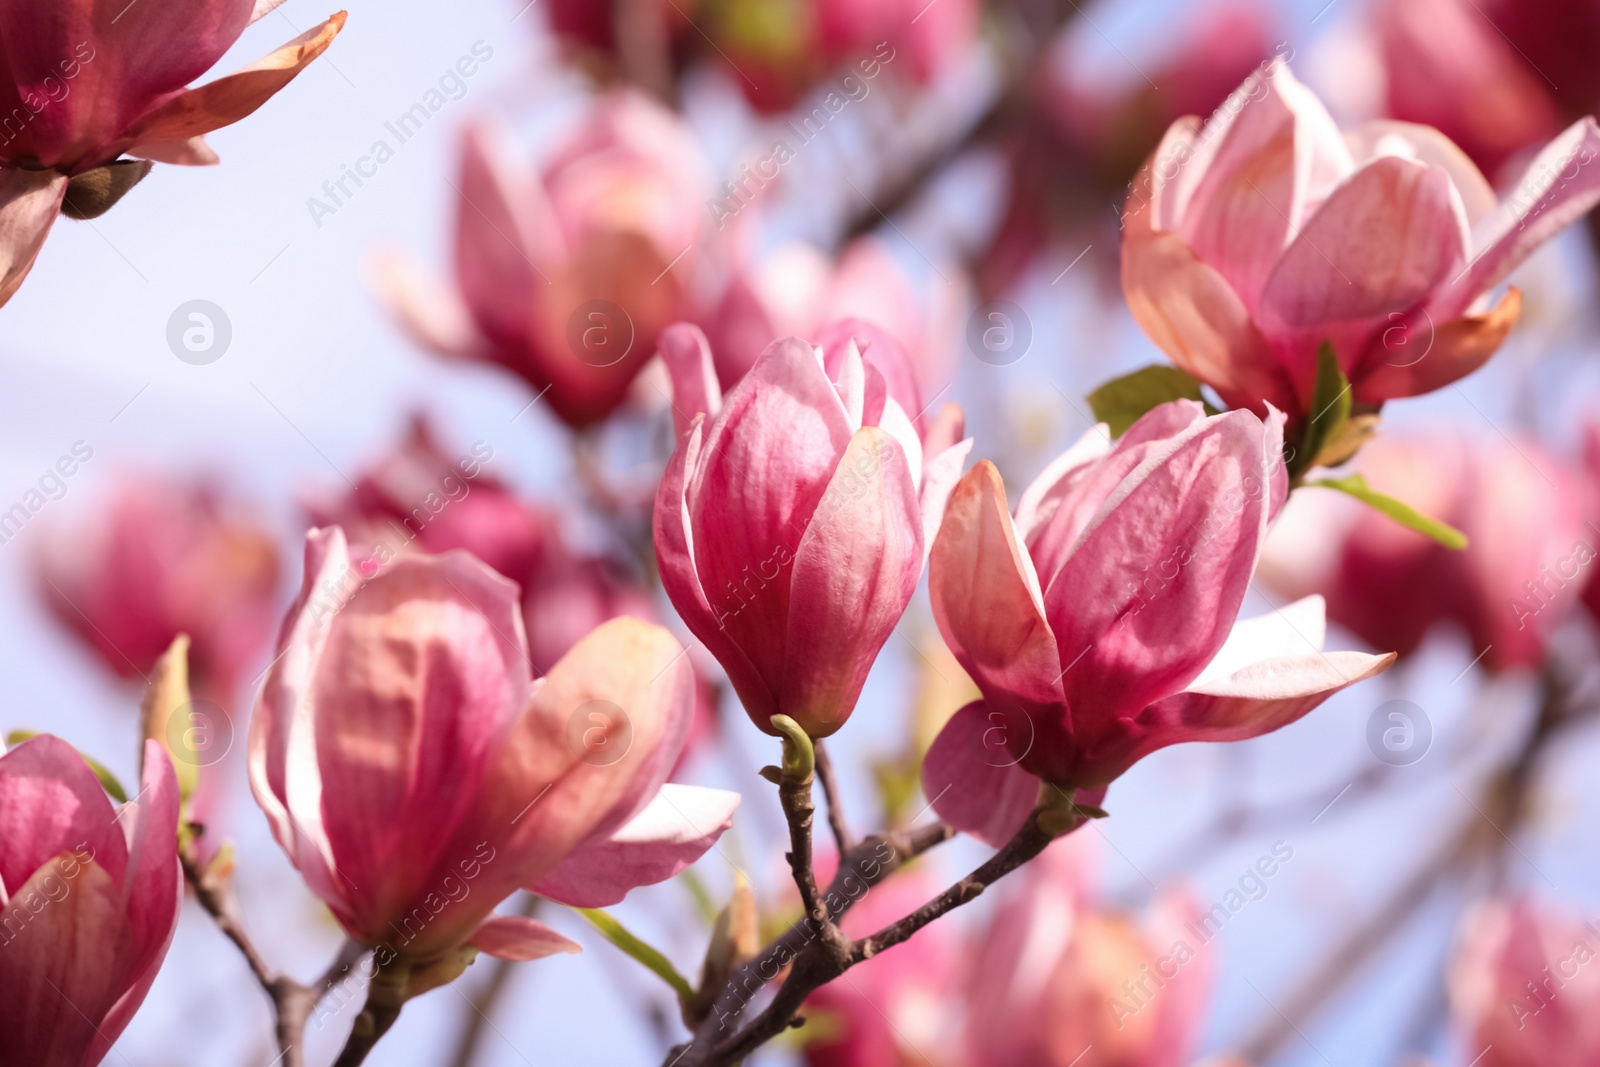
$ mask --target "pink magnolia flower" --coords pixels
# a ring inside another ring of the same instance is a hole
[[[211,68],[254,21],[283,0],[196,0],[182,5],[144,4],[120,8],[91,0],[43,4],[14,0],[0,9],[0,38],[6,57],[0,84],[0,304],[11,297],[29,271],[58,212],[89,218],[109,207],[143,172],[131,168],[122,175],[72,181],[128,155],[151,161],[191,165],[215,164],[218,157],[205,143],[203,135],[245,118],[268,100],[329,46],[346,21],[342,11],[265,57],[228,76],[190,90],[188,83]]]
[[[669,878],[701,856],[729,825],[738,794],[664,783],[689,729],[693,676],[677,642],[663,629],[632,619],[614,619],[588,635],[536,682],[530,676],[516,586],[463,552],[404,557],[366,581],[351,567],[343,531],[332,527],[308,535],[305,585],[285,624],[279,657],[268,677],[250,731],[252,789],[288,856],[352,938],[423,967],[443,961],[465,944],[508,958],[528,959],[577,946],[532,920],[491,915],[497,904],[519,887],[574,906],[616,904],[630,888]]]
[[[1495,670],[1541,664],[1548,633],[1576,607],[1597,555],[1597,536],[1586,520],[1584,479],[1530,441],[1508,442],[1498,436],[1475,438],[1448,431],[1421,437],[1383,437],[1364,448],[1355,466],[1373,487],[1463,531],[1469,540],[1464,550],[1451,550],[1342,494],[1313,490],[1297,493],[1267,545],[1261,576],[1281,593],[1294,597],[1319,594],[1326,599],[1329,617],[1374,646],[1409,654],[1433,628],[1449,621],[1464,629],[1483,665]]]
[[[168,757],[158,742],[146,741],[140,799],[117,810],[79,753],[55,736],[40,735],[0,755],[0,989],[0,1067],[89,1067],[101,1063],[145,998],[164,959],[177,924],[183,889],[177,855],[178,789]]]
[[[1008,839],[1034,808],[1042,780],[1063,789],[1099,791],[1149,752],[1180,742],[1238,740],[1269,732],[1300,718],[1334,692],[1385,669],[1395,657],[1321,651],[1324,606],[1314,597],[1259,618],[1235,623],[1269,524],[1286,497],[1281,413],[1262,420],[1242,409],[1209,418],[1195,401],[1158,405],[1111,446],[1102,427],[1091,431],[1024,491],[1013,518],[999,474],[988,462],[979,463],[954,490],[929,562],[932,608],[944,639],[984,696],[956,713],[933,744],[923,766],[923,788],[945,820],[990,842]]]
[[[1587,1067],[1600,1057],[1600,927],[1526,898],[1488,902],[1471,911],[1463,922],[1461,943],[1449,976],[1451,1002],[1470,1055],[1481,1055],[1478,1067]]]
[[[818,989],[806,1000],[807,1029],[821,1033],[806,1042],[804,1054],[808,1067],[925,1067],[932,1050],[942,1049],[950,1037],[948,1021],[953,993],[952,968],[960,951],[953,926],[937,922],[919,931],[912,939],[850,969],[848,980],[840,979]],[[901,871],[868,892],[843,918],[841,925],[846,937],[863,938],[916,910],[945,888],[924,865]],[[832,878],[830,866],[818,861],[818,878]]]
[[[788,714],[816,738],[832,733],[848,719],[876,655],[898,621],[919,579],[931,533],[971,442],[952,443],[923,465],[924,447],[906,411],[888,391],[884,376],[848,341],[839,359],[836,380],[830,380],[823,351],[794,338],[773,343],[725,400],[719,395],[705,337],[690,326],[662,349],[678,385],[675,403],[682,433],[655,500],[654,540],[664,588],[688,627],[719,661],[752,720],[766,731],[772,714]]]
[[[949,371],[949,337],[959,332],[961,310],[954,301],[939,300],[931,310],[924,308],[912,282],[881,241],[867,236],[849,245],[833,263],[812,245],[793,243],[754,263],[739,262],[719,300],[702,322],[713,349],[719,381],[731,389],[772,341],[791,336],[813,338],[826,345],[824,331],[842,322],[863,323],[902,346],[917,387],[932,395],[945,386]],[[896,394],[909,413],[921,411],[921,404],[909,405],[907,397]]]
[[[1186,892],[1168,891],[1142,920],[1094,906],[1080,841],[1070,838],[1055,843],[1018,875],[988,926],[976,937],[967,982],[967,1005],[962,1064],[971,1067],[1184,1067],[1193,1060],[1213,979],[1214,960],[1189,925],[1201,912]]]
[[[961,59],[976,37],[981,5],[975,0],[956,0],[952,3],[927,4],[925,0],[816,0],[811,4],[818,44],[824,54],[847,65],[873,55],[892,65],[895,50],[905,48],[913,77],[923,83],[934,79]],[[886,53],[879,49],[884,43],[892,47]]]
[[[1491,308],[1483,297],[1535,249],[1600,201],[1600,126],[1586,118],[1549,143],[1502,205],[1476,167],[1435,129],[1388,122],[1372,123],[1342,135],[1321,103],[1277,60],[1267,70],[1250,77],[1204,126],[1194,117],[1175,123],[1135,183],[1125,214],[1122,253],[1123,288],[1135,317],[1154,342],[1181,368],[1214,387],[1230,406],[1277,406],[1297,425],[1312,399],[1319,346],[1330,341],[1358,402],[1372,404],[1435,390],[1472,372],[1491,356],[1514,324],[1521,304],[1515,289]]]
[[[381,259],[378,282],[403,325],[422,343],[448,356],[499,363],[548,394],[547,401],[564,421],[578,427],[604,418],[621,403],[637,371],[654,351],[657,332],[687,314],[694,247],[702,226],[709,175],[697,143],[679,118],[638,92],[620,89],[600,99],[593,112],[536,173],[519,158],[507,131],[485,120],[468,129],[464,142],[455,250],[457,293],[404,258]]]
[[[1484,10],[1468,0],[1416,0],[1410,3],[1374,7],[1376,42],[1382,63],[1386,108],[1393,118],[1435,127],[1464,151],[1490,176],[1498,175],[1507,162],[1525,150],[1543,143],[1560,132],[1562,117],[1543,74],[1533,68]]]
[[[40,595],[53,613],[117,675],[142,681],[179,633],[191,636],[190,665],[198,687],[225,702],[248,675],[272,635],[279,571],[276,543],[271,534],[223,502],[212,485],[181,482],[137,474],[118,483],[109,502],[86,521],[41,540],[37,563]]]

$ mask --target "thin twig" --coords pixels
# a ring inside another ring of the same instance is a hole
[[[864,938],[839,946],[820,939],[811,942],[795,957],[789,975],[769,1006],[745,1027],[713,1047],[703,1060],[692,1061],[698,1067],[725,1067],[740,1062],[767,1041],[795,1025],[797,1013],[811,993],[867,959],[906,940],[932,921],[977,898],[992,884],[1041,853],[1058,835],[1041,830],[1037,814],[999,851],[964,878],[909,915]]]
[[[814,741],[816,775],[821,785],[827,809],[828,821],[839,853],[842,857],[851,848],[852,840],[842,806],[840,792],[830,759],[821,740]]]
[[[281,1067],[304,1067],[304,1031],[312,1013],[321,1000],[366,950],[352,942],[347,942],[328,969],[314,986],[307,986],[278,973],[265,962],[244,929],[237,901],[226,878],[203,867],[199,860],[196,842],[191,837],[180,850],[180,861],[183,873],[198,902],[221,932],[236,946],[272,1003],[276,1041]]]

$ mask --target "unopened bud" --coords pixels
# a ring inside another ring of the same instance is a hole
[[[717,996],[733,977],[734,972],[755,957],[760,948],[760,931],[758,909],[753,891],[743,875],[736,872],[733,893],[727,906],[719,913],[703,965],[698,991],[681,1005],[685,1023],[693,1028],[705,1019],[714,1005]]]
[[[190,641],[187,635],[179,634],[156,664],[153,679],[145,694],[142,709],[144,738],[158,742],[168,751],[176,777],[181,801],[187,801],[198,786],[200,760],[197,753],[189,748],[189,732],[181,728],[174,729],[175,718],[191,705],[187,657]]]
[[[61,213],[69,218],[81,220],[98,218],[111,208],[149,173],[153,165],[149,160],[122,159],[69,178]]]

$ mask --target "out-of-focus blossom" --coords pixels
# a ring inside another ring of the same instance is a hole
[[[925,311],[909,278],[880,240],[868,236],[850,244],[833,264],[815,247],[795,242],[756,262],[739,264],[717,303],[701,321],[714,351],[718,376],[723,386],[731,389],[772,341],[789,336],[811,337],[823,344],[823,330],[846,319],[865,322],[900,342],[910,360],[918,387],[931,394],[943,389],[948,372],[949,338],[959,331],[955,307],[942,304]]]
[[[1600,1058],[1600,928],[1563,912],[1522,898],[1484,903],[1467,914],[1458,953],[1450,974],[1449,988],[1453,1010],[1471,1055],[1479,1055],[1478,1067],[1588,1067]]]
[[[959,950],[954,929],[949,924],[935,923],[917,932],[909,941],[850,969],[848,980],[841,978],[818,989],[807,999],[806,1014],[821,1036],[807,1042],[804,1053],[808,1067],[920,1067],[943,1062],[952,1033],[950,1003],[954,991],[952,968]],[[915,911],[945,888],[924,866],[902,871],[869,891],[844,917],[840,926],[847,937],[863,938]],[[831,877],[826,864],[818,862],[819,877]]]
[[[153,4],[118,6],[93,0],[68,0],[47,4],[13,0],[0,9],[0,38],[6,57],[0,84],[0,304],[11,297],[28,272],[58,212],[85,219],[102,213],[142,177],[150,164],[116,163],[124,154],[148,161],[193,165],[218,162],[203,135],[247,117],[269,99],[330,45],[347,18],[342,11],[270,54],[232,74],[190,90],[187,84],[210,69],[256,19],[279,5],[283,0],[194,0],[183,5]]]
[[[679,419],[688,419],[656,497],[654,540],[665,590],[690,629],[719,661],[755,724],[767,731],[772,714],[788,714],[816,738],[832,733],[848,719],[876,654],[901,616],[920,577],[927,544],[971,441],[953,444],[924,465],[922,442],[908,414],[888,391],[883,375],[848,341],[834,382],[824,368],[824,352],[794,338],[774,342],[725,400],[716,392],[709,349],[697,329],[685,343],[668,346],[675,382],[691,381],[703,411],[678,410]]]
[[[92,1067],[101,1063],[143,1002],[167,953],[182,902],[182,881],[177,857],[178,791],[169,760],[159,742],[146,741],[140,798],[117,811],[80,754],[55,736],[40,735],[0,755],[0,989],[0,1067]]]
[[[690,278],[711,179],[698,145],[678,117],[635,91],[617,90],[601,98],[585,121],[536,172],[520,159],[507,131],[484,119],[466,133],[460,178],[455,251],[456,291],[402,255],[380,258],[377,283],[407,329],[421,342],[450,357],[499,363],[527,380],[564,421],[578,427],[605,418],[621,403],[637,371],[655,350],[656,336],[666,324],[689,316]]]
[[[1600,201],[1600,126],[1586,118],[1550,142],[1499,206],[1487,181],[1462,152],[1434,129],[1380,121],[1342,135],[1319,100],[1277,61],[1245,82],[1206,124],[1194,118],[1175,123],[1136,181],[1124,214],[1123,288],[1135,317],[1154,342],[1183,369],[1214,388],[1230,404],[1264,412],[1269,403],[1288,413],[1293,426],[1308,414],[1321,344],[1330,342],[1358,403],[1375,404],[1440,388],[1475,370],[1492,355],[1517,319],[1521,297],[1513,290],[1490,308],[1484,296],[1537,248]]]
[[[929,5],[925,0],[813,0],[812,5],[818,44],[825,55],[844,65],[872,55],[891,64],[893,52],[904,48],[914,79],[924,82],[932,80],[960,60],[975,38],[981,6],[978,0],[958,0]],[[880,47],[886,44],[891,47],[887,53]]]
[[[1275,730],[1301,717],[1333,693],[1386,668],[1395,657],[1321,651],[1324,605],[1314,597],[1260,618],[1235,623],[1269,525],[1287,495],[1280,413],[1263,421],[1245,409],[1207,418],[1200,403],[1176,400],[1153,409],[1110,446],[1103,426],[1092,430],[1023,492],[1013,519],[999,473],[982,461],[954,489],[930,559],[930,592],[934,614],[946,641],[985,697],[956,713],[929,751],[923,770],[924,790],[945,820],[987,841],[1004,842],[1023,824],[1039,796],[1039,778],[1064,790],[1100,791],[1146,753],[1180,742],[1239,740]]]
[[[693,697],[692,673],[676,641],[660,628],[630,618],[610,621],[583,639],[537,683],[530,676],[515,585],[464,553],[402,558],[367,581],[351,566],[342,532],[333,527],[308,535],[305,585],[286,622],[280,651],[251,724],[250,765],[253,790],[290,859],[352,937],[424,969],[447,964],[466,943],[495,955],[524,959],[577,947],[531,919],[490,916],[496,905],[519,887],[579,907],[616,904],[630,888],[669,878],[701,856],[730,824],[736,793],[663,784],[686,739]]]
[[[1511,158],[1556,136],[1564,120],[1550,93],[1548,84],[1486,15],[1468,0],[1415,0],[1406,4],[1374,4],[1376,34],[1384,75],[1384,95],[1391,118],[1435,127],[1468,154],[1488,175],[1496,177]]]
[[[198,687],[225,701],[248,676],[253,662],[270,639],[276,613],[279,566],[275,541],[268,532],[226,506],[212,486],[141,475],[122,481],[90,521],[41,539],[37,570],[40,594],[53,613],[121,677],[143,680],[180,632],[191,636],[190,664]]]
[[[1576,606],[1597,554],[1596,535],[1586,523],[1584,480],[1578,473],[1531,442],[1442,432],[1423,437],[1384,437],[1365,448],[1355,466],[1371,486],[1461,530],[1469,539],[1466,548],[1453,551],[1341,493],[1309,490],[1296,494],[1267,545],[1261,576],[1286,596],[1322,595],[1330,618],[1375,646],[1408,655],[1436,625],[1449,621],[1463,628],[1484,665],[1495,670],[1540,664],[1547,635]]]
[[[1069,839],[1055,843],[1020,873],[988,927],[977,937],[968,981],[963,1065],[974,1067],[1186,1067],[1198,1042],[1212,982],[1213,961],[1190,925],[1200,912],[1185,893],[1166,893],[1143,920],[1093,907],[1080,841]]]
[[[598,3],[593,0],[549,0],[543,6],[550,30],[561,41],[584,50],[614,56],[620,49],[617,20],[619,5],[615,3]],[[637,20],[649,20],[633,29],[642,36],[641,45],[668,44],[690,26],[699,0],[640,0],[624,8]]]

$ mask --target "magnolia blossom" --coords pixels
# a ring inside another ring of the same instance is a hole
[[[949,372],[950,338],[960,332],[961,302],[938,295],[931,310],[925,309],[909,277],[880,239],[865,237],[850,244],[833,263],[815,247],[796,241],[754,262],[737,261],[723,294],[701,322],[712,345],[720,382],[730,388],[748,371],[765,347],[778,338],[800,335],[824,343],[823,331],[841,322],[863,323],[904,347],[916,385],[932,394],[945,387]],[[907,406],[907,398],[896,394],[909,412],[921,411],[921,405]]]
[[[1600,1060],[1600,926],[1524,898],[1484,903],[1469,913],[1464,922],[1458,954],[1449,977],[1450,1000],[1470,1055],[1479,1055],[1478,1067],[1586,1067]]]
[[[184,888],[177,857],[178,789],[168,757],[158,741],[145,742],[143,776],[138,801],[116,809],[78,751],[54,736],[40,735],[0,755],[0,990],[0,1067],[92,1067],[103,1060],[149,992],[176,928]]]
[[[1340,493],[1311,489],[1296,494],[1269,540],[1262,564],[1262,577],[1286,596],[1323,595],[1330,618],[1375,646],[1409,654],[1434,627],[1449,621],[1465,629],[1473,656],[1492,670],[1541,664],[1547,636],[1577,606],[1582,589],[1591,584],[1599,543],[1585,506],[1586,487],[1581,475],[1528,440],[1508,441],[1497,434],[1475,438],[1447,430],[1422,437],[1382,437],[1364,449],[1355,466],[1371,486],[1463,531],[1469,540],[1464,550],[1449,549]]]
[[[924,446],[909,416],[852,340],[846,343],[831,381],[823,351],[795,338],[774,342],[725,399],[720,395],[704,336],[690,327],[663,346],[674,375],[677,416],[686,423],[655,500],[654,541],[665,591],[690,629],[721,664],[751,719],[766,731],[773,714],[789,715],[816,738],[835,732],[850,716],[873,661],[906,607],[920,577],[931,532],[971,443],[951,444],[923,464]]]
[[[10,298],[29,271],[58,212],[90,218],[113,204],[147,170],[132,164],[113,166],[123,154],[151,161],[198,166],[218,162],[202,136],[247,117],[274,95],[329,46],[346,21],[342,11],[268,55],[230,75],[189,90],[188,83],[211,68],[251,24],[283,0],[197,0],[177,6],[169,3],[120,5],[89,0],[60,0],[50,3],[10,0],[0,7],[0,39],[6,58],[0,93],[0,302]]]
[[[143,681],[179,633],[191,635],[190,664],[198,686],[224,702],[246,678],[272,635],[279,575],[276,541],[270,532],[223,503],[214,487],[204,483],[184,483],[138,474],[120,481],[110,501],[70,529],[58,530],[40,541],[37,569],[40,595],[55,615],[117,675]]]
[[[1151,410],[1111,446],[1103,427],[1092,430],[1023,492],[1013,518],[998,471],[986,461],[977,465],[952,493],[929,563],[933,612],[945,640],[984,696],[952,717],[926,755],[923,788],[945,820],[987,841],[1002,842],[1019,828],[1035,805],[1042,780],[1064,790],[1100,791],[1146,753],[1180,742],[1239,740],[1272,731],[1299,718],[1334,692],[1385,669],[1395,657],[1323,651],[1322,600],[1312,597],[1265,616],[1235,623],[1272,516],[1288,493],[1282,457],[1282,414],[1264,420],[1243,409],[1207,418],[1199,402],[1177,400]]]
[[[1283,409],[1297,425],[1312,401],[1320,345],[1330,342],[1358,403],[1375,404],[1440,388],[1472,372],[1492,355],[1517,319],[1521,299],[1514,289],[1491,307],[1485,295],[1535,249],[1600,201],[1600,126],[1586,118],[1549,143],[1500,205],[1477,167],[1434,129],[1391,122],[1374,122],[1342,135],[1321,103],[1277,60],[1245,82],[1205,125],[1193,117],[1174,124],[1134,184],[1125,213],[1122,252],[1123,288],[1135,317],[1153,341],[1180,367],[1211,386],[1232,406]]]
[[[577,947],[532,919],[491,915],[497,904],[520,887],[577,907],[615,904],[630,888],[669,878],[699,857],[728,828],[738,796],[729,792],[663,784],[686,739],[693,696],[692,673],[676,641],[663,629],[632,619],[614,619],[588,635],[536,682],[530,676],[516,586],[463,552],[404,557],[368,580],[351,567],[343,532],[331,527],[308,535],[305,586],[285,625],[279,658],[267,679],[250,733],[250,772],[254,792],[287,855],[352,938],[421,969],[448,968],[466,945],[507,958],[527,959]]]
[[[1185,892],[1168,891],[1143,919],[1095,907],[1090,884],[1091,866],[1081,836],[1055,842],[1005,886],[1005,897],[975,941],[966,984],[967,1011],[961,1063],[969,1067],[1180,1067],[1190,1064],[1202,1028],[1214,970],[1213,955],[1191,925],[1201,912]]]
[[[405,257],[381,258],[377,281],[404,326],[422,343],[450,357],[499,363],[530,382],[563,420],[578,427],[604,418],[619,405],[664,325],[687,316],[694,245],[702,227],[709,173],[694,138],[679,118],[638,92],[620,89],[601,98],[585,121],[536,172],[520,158],[506,129],[479,121],[465,135],[460,177],[455,252],[456,292]]]

